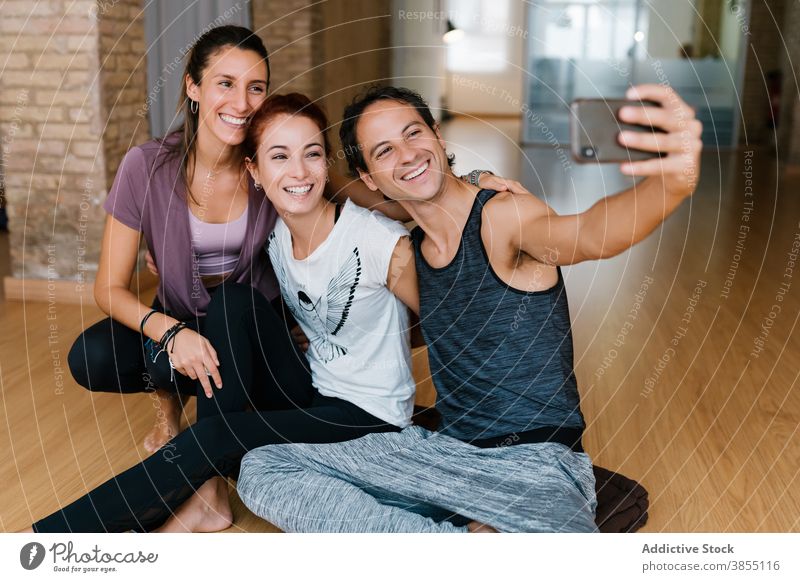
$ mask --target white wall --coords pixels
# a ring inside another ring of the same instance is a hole
[[[451,110],[458,113],[470,115],[521,115],[520,103],[524,103],[523,85],[524,49],[528,34],[525,10],[525,3],[518,0],[495,0],[499,2],[510,1],[510,27],[505,33],[508,49],[508,65],[502,73],[468,72],[448,73],[447,98]]]
[[[679,58],[680,47],[684,44],[693,42],[693,28],[698,17],[695,10],[696,0],[648,0],[649,8],[649,25],[647,33],[647,50],[650,57],[655,58]]]
[[[442,35],[446,28],[441,18],[430,18],[426,16],[435,12],[435,3],[428,0],[392,0],[392,35],[393,57],[392,70],[393,84],[415,90],[425,98],[437,120],[441,118],[442,95],[444,90],[445,64],[445,51]],[[408,14],[426,14],[424,18],[408,18]]]

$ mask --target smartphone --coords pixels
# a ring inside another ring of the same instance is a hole
[[[645,101],[618,99],[575,99],[570,106],[570,139],[572,156],[579,163],[618,163],[663,157],[665,154],[627,148],[619,143],[618,136],[621,131],[664,133],[661,129],[640,125],[624,123],[618,119],[618,111],[625,106],[640,106],[659,107],[659,104],[651,101]]]

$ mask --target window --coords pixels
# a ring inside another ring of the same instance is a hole
[[[510,23],[510,0],[458,0],[449,3],[448,15],[451,23],[465,33],[460,39],[447,46],[447,69],[454,72],[502,72],[508,68],[510,42],[516,31],[522,35],[523,23]]]
[[[543,4],[537,14],[542,21],[533,23],[535,36],[532,40],[540,57],[545,58],[601,59],[625,59],[630,57],[634,48],[634,40],[636,16],[636,0],[621,0],[599,1],[580,1],[562,2],[554,1]]]

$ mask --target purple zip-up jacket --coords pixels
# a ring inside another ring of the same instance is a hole
[[[126,226],[142,232],[159,272],[158,297],[164,307],[173,317],[182,320],[205,315],[210,297],[199,275],[197,257],[192,244],[185,189],[180,170],[181,158],[177,156],[168,155],[167,147],[155,139],[128,150],[121,163],[104,206],[106,211]],[[270,300],[278,296],[279,288],[264,248],[267,237],[273,229],[278,214],[262,192],[256,190],[252,179],[248,176],[249,193],[247,229],[238,261],[229,279],[255,287]],[[167,144],[180,137],[176,133],[167,137]]]

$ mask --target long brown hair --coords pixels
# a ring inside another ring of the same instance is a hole
[[[191,111],[191,101],[187,94],[185,78],[189,75],[196,86],[200,84],[209,60],[220,49],[230,46],[253,51],[263,58],[267,68],[267,90],[269,89],[270,69],[268,52],[261,39],[251,29],[233,25],[225,25],[210,29],[199,37],[188,54],[182,80],[181,91],[176,113],[183,115],[183,126],[160,140],[169,152],[168,158],[178,156],[181,160],[181,177],[189,197],[193,198],[189,189],[190,179],[188,172],[189,161],[194,157],[200,115]],[[180,139],[168,140],[170,136],[180,136]]]

